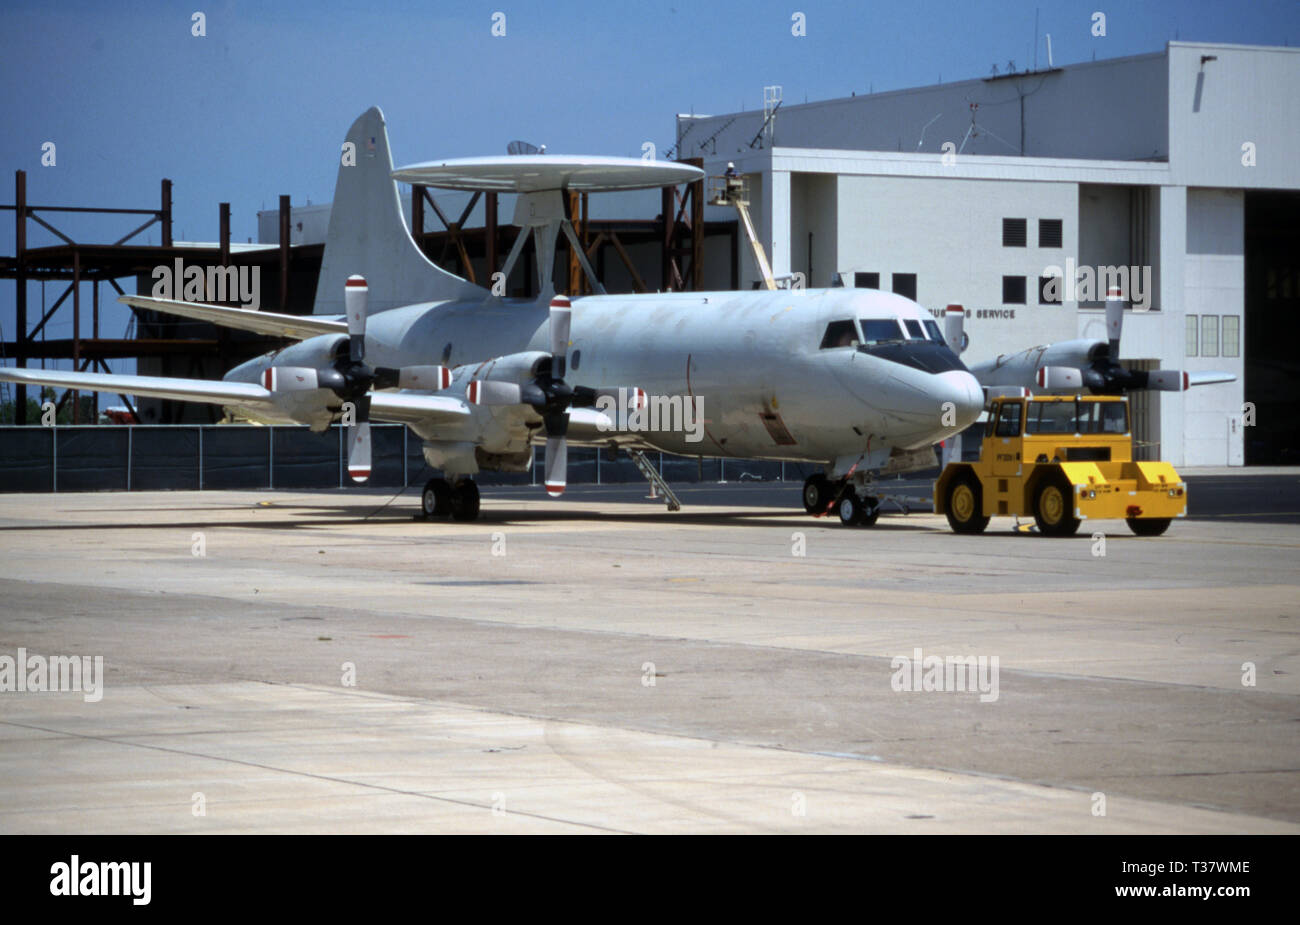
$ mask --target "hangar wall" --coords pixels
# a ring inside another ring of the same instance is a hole
[[[1063,266],[1067,255],[1074,256],[1078,233],[1077,185],[1068,183],[1013,183],[1005,181],[908,177],[841,176],[839,200],[839,270],[849,279],[854,272],[879,272],[879,287],[894,290],[894,274],[916,274],[916,300],[936,313],[952,301],[968,309],[969,361],[978,362],[1019,347],[1075,337],[1073,305],[1039,305],[1037,279],[1049,265]],[[1027,226],[1026,246],[1002,246],[1003,218],[1024,218]],[[1062,247],[1039,247],[1038,219],[1062,221]],[[1023,304],[1003,302],[1003,276],[1025,277],[1026,289]]]
[[[1296,184],[1296,153],[1300,148],[1300,120],[1297,116],[1297,90],[1300,86],[1300,48],[1249,46],[1174,42],[1167,47],[1169,131],[1170,135],[1169,161],[1172,181],[1181,185],[1253,188],[1294,188]],[[1253,145],[1254,165],[1243,163],[1246,144]]]

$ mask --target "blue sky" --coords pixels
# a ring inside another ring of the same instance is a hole
[[[396,163],[501,152],[513,137],[546,144],[553,151],[639,156],[644,140],[664,151],[672,144],[675,112],[714,113],[761,107],[764,84],[782,84],[787,103],[985,76],[994,62],[1033,63],[1035,9],[1059,64],[1157,51],[1170,39],[1293,45],[1300,41],[1300,5],[1291,0],[1125,0],[1027,0],[875,2],[652,0],[637,3],[519,2],[268,3],[245,0],[121,3],[0,1],[5,26],[0,41],[0,202],[13,202],[13,170],[27,169],[29,201],[40,204],[147,208],[157,203],[160,178],[172,178],[177,238],[216,240],[218,201],[231,201],[233,239],[256,238],[256,212],[287,192],[295,204],[332,199],[339,144],[352,119],[372,104],[386,114]],[[81,240],[111,242],[136,224],[63,219],[68,231]],[[0,283],[0,325],[13,337],[13,285]],[[13,222],[0,220],[0,251],[13,253]],[[1107,36],[1092,37],[1090,20],[1097,9],[1107,16]],[[56,143],[57,166],[41,166],[41,145]],[[206,37],[191,36],[191,14],[206,14]],[[791,36],[792,14],[805,13],[807,36]],[[505,37],[490,34],[495,12],[505,13]],[[50,330],[50,337],[71,334],[68,320]],[[51,243],[46,235],[30,232],[33,244]]]

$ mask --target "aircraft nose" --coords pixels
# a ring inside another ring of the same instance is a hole
[[[983,391],[975,377],[970,372],[954,370],[937,375],[939,382],[937,390],[940,394],[941,408],[946,412],[950,402],[954,413],[952,432],[960,431],[974,423],[983,411],[984,403]],[[945,430],[949,429],[946,420]]]

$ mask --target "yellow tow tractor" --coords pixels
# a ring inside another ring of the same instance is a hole
[[[1173,518],[1186,516],[1186,485],[1171,464],[1159,461],[1133,461],[1128,399],[1109,395],[1005,395],[992,397],[978,462],[953,461],[943,469],[934,489],[935,512],[945,514],[955,533],[981,533],[992,516],[1023,516],[1032,514],[1041,534],[1067,537],[1077,531],[1082,520],[1123,519],[1137,536],[1163,535]]]

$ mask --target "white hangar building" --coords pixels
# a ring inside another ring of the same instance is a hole
[[[1079,268],[1132,267],[1121,357],[1128,365],[1234,372],[1237,382],[1134,396],[1135,430],[1151,454],[1185,466],[1300,462],[1300,390],[1297,386],[1300,312],[1300,49],[1172,42],[1156,53],[798,105],[776,105],[771,91],[765,109],[712,116],[678,116],[676,157],[702,157],[709,175],[721,174],[730,160],[747,179],[751,210],[776,276],[804,273],[808,286],[852,285],[897,290],[938,313],[951,301],[967,307],[968,362],[1075,336],[1104,337],[1104,281],[1090,292],[1068,286]],[[728,288],[731,269],[725,259],[705,262],[706,288]],[[752,257],[743,248],[738,276],[746,289],[759,278]],[[726,218],[726,210],[710,207],[708,219]]]

